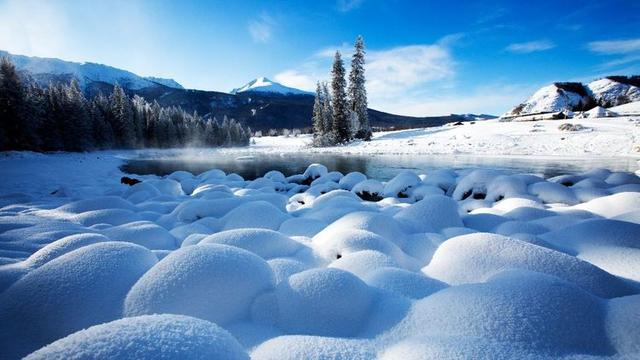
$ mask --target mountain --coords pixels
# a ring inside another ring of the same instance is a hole
[[[113,85],[118,83],[125,88],[135,90],[161,85],[173,88],[178,88],[182,89],[182,86],[172,79],[166,79],[150,77],[144,78],[128,71],[105,65],[87,62],[83,63],[74,62],[51,58],[32,57],[20,55],[14,55],[0,49],[0,57],[9,57],[19,71],[28,73],[32,79],[36,81],[39,85],[46,86],[51,82],[63,81],[67,82],[73,78],[77,79],[83,89],[94,82],[101,82]]]
[[[79,81],[86,96],[91,97],[101,93],[106,94],[111,93],[116,82],[121,85],[127,94],[143,96],[149,102],[157,101],[162,107],[179,106],[189,112],[195,111],[208,118],[222,119],[226,116],[237,120],[256,130],[263,130],[289,128],[310,128],[314,98],[311,93],[284,86],[265,78],[258,78],[231,93],[186,89],[173,80],[150,77],[142,77],[128,71],[100,64],[71,62],[50,58],[43,58],[13,55],[0,50],[0,56],[9,56],[23,77],[45,87],[51,82],[68,82],[75,77]],[[427,117],[417,117],[397,115],[369,109],[370,122],[373,127],[402,129],[407,128],[439,126],[450,122],[471,121],[492,117],[485,115],[476,115],[470,114]]]
[[[231,91],[231,94],[248,93],[246,92],[257,93],[264,93],[286,95],[308,95],[313,96],[313,93],[294,88],[288,87],[276,82],[271,81],[265,77],[260,77],[251,81],[240,88],[236,88]]]
[[[550,112],[569,111],[584,111],[599,106],[608,108],[640,100],[640,76],[610,76],[590,82],[585,85],[578,82],[559,82],[543,87],[537,91],[528,99],[502,116],[509,117],[531,114]]]

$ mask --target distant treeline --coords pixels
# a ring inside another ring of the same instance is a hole
[[[121,148],[125,149],[150,147],[158,148],[194,146],[247,146],[250,140],[251,130],[232,119],[225,118],[220,122],[215,119],[205,119],[196,113],[188,113],[179,107],[162,107],[156,102],[150,103],[138,96],[129,97],[117,83],[109,97],[101,94],[90,99],[86,98],[75,80],[68,84],[51,84],[44,89],[29,81],[22,81],[14,66],[8,58],[1,58],[0,63],[0,150],[67,151],[80,151]]]

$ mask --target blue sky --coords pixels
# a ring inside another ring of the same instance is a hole
[[[362,33],[368,49],[367,68],[370,107],[395,113],[411,115],[430,115],[471,112],[500,114],[526,97],[539,87],[554,81],[585,81],[611,74],[640,74],[640,0],[561,1],[416,1],[382,0],[294,1],[130,1],[70,0],[66,1],[0,0],[0,48],[18,54],[61,58],[66,60],[98,62],[129,70],[138,74],[173,78],[186,87],[227,92],[258,76],[265,76],[289,86],[312,90],[315,81],[327,78],[333,52],[338,48],[347,55],[356,36]]]

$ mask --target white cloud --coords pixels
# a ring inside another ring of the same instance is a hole
[[[548,40],[538,40],[534,41],[519,43],[513,43],[506,47],[505,51],[506,50],[513,53],[518,53],[523,54],[542,51],[548,50],[557,47],[554,43]]]
[[[262,13],[259,18],[249,21],[248,26],[248,30],[254,42],[259,43],[267,43],[272,37],[273,33],[273,29],[275,22],[272,17],[265,13]]]
[[[325,77],[318,74],[306,73],[299,70],[291,69],[293,70],[287,70],[279,73],[274,76],[274,80],[287,86],[288,86],[308,91],[315,91],[316,87],[316,82],[324,78]]]
[[[618,40],[598,41],[594,41],[587,44],[587,47],[590,51],[601,54],[627,54],[631,53],[640,52],[640,39],[631,39],[627,40]]]
[[[337,0],[336,4],[336,8],[341,12],[347,12],[355,9],[359,7],[365,1],[363,0]]]

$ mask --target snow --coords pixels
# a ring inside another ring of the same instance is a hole
[[[607,145],[595,154],[605,154],[637,134],[631,118],[581,119],[594,132],[559,134],[556,121],[538,122],[548,138],[529,132],[532,124],[480,121],[475,124],[374,134],[374,141],[326,149],[304,148],[306,138],[261,138],[249,149],[115,151],[78,154],[3,153],[0,163],[0,358],[15,359],[36,351],[32,358],[156,357],[268,358],[530,358],[637,357],[640,322],[636,311],[640,289],[640,176],[615,168],[566,173],[467,168],[453,163],[446,169],[413,171],[399,163],[393,177],[377,178],[368,166],[356,168],[362,172],[334,171],[335,163],[314,164],[296,174],[268,171],[254,181],[216,169],[197,174],[179,170],[167,176],[135,176],[143,182],[132,187],[120,183],[122,159],[144,156],[236,155],[277,149],[281,155],[322,151],[342,153],[404,151],[413,155],[446,147],[438,141],[455,135],[499,136],[482,151],[492,151],[513,140],[515,147],[507,151],[538,151],[536,140],[551,146],[554,136],[585,137],[579,145],[592,142]],[[457,137],[451,145],[476,149],[476,140]],[[632,154],[622,152],[611,159],[629,158],[633,164]],[[407,135],[414,136],[415,145],[403,146]],[[573,151],[556,139],[560,151]],[[507,140],[520,130],[523,137]]]
[[[255,151],[272,151],[276,153],[319,152],[328,153],[378,155],[383,154],[406,154],[419,155],[428,154],[439,155],[443,154],[499,157],[506,156],[533,156],[547,158],[551,156],[572,157],[581,157],[587,155],[591,157],[616,157],[625,156],[640,157],[640,149],[638,142],[640,135],[640,128],[637,124],[637,117],[623,117],[576,119],[572,121],[590,129],[590,131],[564,132],[557,128],[562,123],[557,120],[544,120],[532,122],[501,122],[497,119],[480,121],[459,126],[443,126],[420,129],[376,132],[370,142],[355,142],[345,146],[325,148],[307,148],[312,139],[308,136],[288,137],[265,137],[255,138],[256,144],[250,147]]]
[[[233,336],[217,325],[207,321],[186,316],[163,314],[126,318],[95,326],[78,332],[57,341],[29,355],[27,359],[31,360],[46,359],[122,359],[126,358],[145,359],[213,359],[248,360],[249,356]]]
[[[172,79],[167,79],[148,77],[144,78],[125,70],[120,69],[105,65],[87,62],[81,63],[66,61],[54,58],[31,57],[20,55],[13,55],[4,51],[0,51],[0,56],[9,56],[17,69],[27,71],[32,74],[57,75],[70,75],[76,78],[83,87],[94,81],[105,82],[114,85],[117,83],[131,89],[140,89],[153,86],[159,84],[173,88],[181,88],[183,87]],[[47,80],[43,85],[49,85]]]
[[[581,103],[587,103],[588,99],[581,95],[574,92],[565,90],[560,88],[554,84],[540,88],[528,99],[524,102],[521,111],[516,113],[513,109],[509,114],[517,115],[532,114],[547,112],[558,112],[566,109],[570,110]]]
[[[117,319],[122,316],[122,304],[127,293],[133,284],[157,262],[156,256],[149,250],[137,245],[119,242],[102,242],[83,247],[65,254],[28,273],[0,295],[0,357],[9,359],[23,356],[43,346],[83,328]]]
[[[292,275],[288,280],[279,283],[274,293],[277,316],[277,325],[285,331],[301,334],[346,337],[355,335],[363,328],[373,301],[373,292],[364,282],[351,273],[337,269],[312,269]]]
[[[312,93],[305,91],[285,86],[276,82],[271,81],[265,77],[259,77],[239,88],[234,89],[230,92],[233,94],[237,94],[245,92],[254,92],[271,93],[287,95],[313,95]]]
[[[635,101],[628,103],[609,108],[608,110],[617,114],[624,115],[640,115],[640,101]]]
[[[168,255],[142,277],[131,289],[125,300],[124,316],[132,316],[162,313],[189,315],[214,322],[219,325],[225,325],[246,318],[249,314],[251,304],[257,295],[272,288],[274,284],[274,276],[270,267],[263,259],[252,253],[236,247],[217,244],[203,244],[182,248]]]
[[[632,85],[621,83],[607,78],[603,78],[591,82],[587,84],[587,88],[593,98],[600,104],[606,104],[609,106],[616,106],[621,105],[620,100],[624,98],[626,102],[631,101],[631,102],[640,100],[640,88]]]

